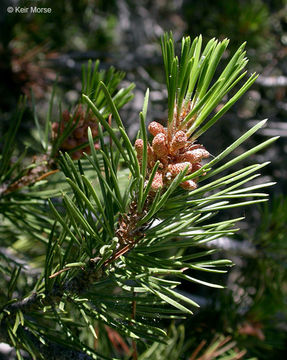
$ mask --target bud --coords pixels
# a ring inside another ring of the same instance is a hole
[[[173,137],[170,148],[171,152],[174,153],[183,148],[184,148],[187,142],[187,137],[185,133],[186,132],[179,130],[181,131],[177,131]]]
[[[158,133],[154,138],[152,142],[152,147],[154,152],[157,156],[159,158],[166,156],[168,153],[168,149],[166,143],[166,135],[162,134],[164,133]]]
[[[172,164],[168,165],[168,169],[172,176],[174,177],[180,173],[182,171],[188,166],[187,174],[188,172],[189,174],[192,170],[192,165],[188,162],[184,162],[180,163]]]
[[[142,139],[137,139],[134,146],[137,153],[137,156],[138,160],[141,160],[143,155],[143,148],[144,144]]]
[[[78,145],[76,140],[72,138],[68,137],[70,138],[68,138],[63,142],[61,147],[65,150],[69,150],[74,148]]]
[[[85,131],[84,127],[79,127],[75,129],[73,133],[74,137],[77,139],[78,139],[82,138],[85,132]]]
[[[66,110],[68,109],[64,110],[62,114],[62,118],[64,122],[69,122],[70,118],[70,114],[68,110]]]
[[[156,136],[156,135],[161,133],[165,133],[165,130],[163,126],[157,122],[154,121],[149,124],[148,129],[151,134],[151,135]]]
[[[60,149],[66,151],[71,150],[88,142],[87,130],[90,125],[93,138],[98,134],[98,123],[96,118],[91,111],[87,112],[83,109],[82,105],[78,105],[72,116],[68,110],[64,110],[62,113],[62,121],[59,123],[56,122],[52,123],[52,136],[54,140],[59,132],[60,136],[66,128],[68,122],[72,119],[73,125],[76,125],[74,129],[70,133],[68,137],[64,140],[60,146]],[[83,154],[83,152],[90,152],[89,146],[85,148],[72,153],[71,154],[72,159],[79,159]],[[95,144],[95,149],[99,148],[99,144]]]
[[[153,180],[151,186],[151,190],[155,192],[155,191],[160,190],[163,186],[163,177],[162,173],[158,172],[156,172]]]
[[[197,183],[196,185],[195,181],[192,180],[188,180],[183,182],[179,185],[184,189],[187,190],[193,190],[197,188]]]
[[[183,154],[180,157],[181,160],[190,162],[191,163],[195,163],[199,162],[204,158],[208,158],[210,155],[208,151],[202,148],[198,148],[196,149],[187,151]]]

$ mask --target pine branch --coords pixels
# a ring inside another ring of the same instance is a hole
[[[13,293],[22,275],[19,267],[11,267],[9,259],[2,269],[10,284],[4,298],[1,321],[7,328],[7,335],[21,360],[20,348],[26,349],[33,358],[47,357],[46,353],[41,354],[42,345],[30,337],[38,338],[51,352],[55,342],[60,348],[68,342],[74,352],[69,356],[89,356],[103,358],[97,351],[86,346],[104,333],[97,334],[97,324],[104,324],[129,339],[134,359],[142,358],[138,351],[140,341],[165,343],[168,334],[158,325],[151,325],[146,319],[153,318],[155,310],[159,319],[177,319],[192,313],[192,309],[200,306],[189,295],[177,289],[185,281],[215,288],[222,288],[219,284],[201,280],[201,273],[223,274],[233,265],[230,260],[213,257],[214,251],[204,248],[205,244],[222,237],[228,237],[240,229],[235,226],[243,217],[221,221],[215,219],[217,212],[267,201],[267,194],[258,190],[267,187],[273,183],[246,186],[267,163],[250,165],[225,174],[231,167],[274,142],[277,138],[269,139],[226,162],[225,158],[229,155],[266,123],[261,121],[212,159],[206,147],[196,142],[199,136],[212,127],[252,84],[258,75],[253,74],[229,100],[227,95],[246,75],[244,69],[248,61],[245,57],[244,44],[238,49],[220,75],[214,79],[219,62],[228,45],[228,40],[219,41],[212,39],[203,50],[201,35],[192,42],[189,37],[183,39],[180,58],[176,56],[174,43],[171,33],[161,39],[168,94],[167,119],[166,127],[156,122],[151,122],[146,130],[149,89],[146,93],[140,119],[140,130],[134,146],[125,131],[119,110],[131,97],[132,86],[116,91],[123,74],[111,69],[106,72],[98,72],[99,64],[90,62],[83,70],[81,97],[74,111],[59,109],[59,121],[52,122],[52,107],[57,92],[53,91],[44,130],[40,128],[37,116],[35,121],[41,140],[43,168],[38,163],[14,176],[7,168],[10,158],[7,149],[11,149],[8,138],[1,175],[7,184],[0,202],[8,229],[17,227],[31,238],[31,244],[40,242],[42,254],[47,253],[42,261],[43,275],[27,290],[27,295],[21,299],[22,289],[16,298]],[[44,190],[34,190],[32,186],[38,180],[46,180]],[[50,177],[51,171],[55,171],[57,192],[48,189],[54,185]],[[224,341],[213,344],[217,351],[230,350],[222,347]],[[23,192],[23,184],[32,187]]]

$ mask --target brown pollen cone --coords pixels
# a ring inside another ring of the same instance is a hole
[[[155,192],[159,190],[163,187],[163,174],[161,172],[157,171],[155,174],[154,178],[151,185],[151,189],[154,193]]]
[[[176,154],[177,151],[185,147],[187,142],[187,137],[184,131],[180,130],[181,131],[177,131],[173,137],[171,142],[170,149],[171,154]]]
[[[142,159],[143,155],[143,145],[144,147],[143,140],[141,139],[137,139],[134,146],[135,146],[136,151],[137,153],[137,157],[140,164],[141,164]]]
[[[150,123],[148,127],[149,132],[154,136],[156,136],[158,134],[163,133],[164,135],[165,131],[165,128],[160,124],[154,121]]]
[[[186,129],[179,130],[181,121],[185,118],[181,116],[178,123],[173,128],[172,134],[167,135],[168,131],[162,125],[154,121],[149,124],[148,129],[153,137],[152,144],[148,144],[147,152],[148,156],[147,173],[147,181],[156,160],[160,161],[159,167],[153,179],[150,192],[154,194],[156,192],[167,187],[170,183],[178,174],[186,169],[186,175],[193,173],[201,168],[201,161],[211,155],[209,153],[202,145],[193,143],[188,139]],[[144,144],[142,139],[137,139],[135,143],[135,147],[137,154],[137,156],[140,166],[142,162],[143,148]],[[196,189],[197,185],[196,183],[197,179],[193,179],[182,182],[180,185],[184,190],[192,190]]]
[[[72,126],[76,125],[75,128],[69,135],[60,145],[59,150],[65,151],[72,150],[81,145],[88,142],[88,138],[87,131],[90,126],[93,137],[97,136],[98,132],[98,122],[91,110],[87,112],[83,109],[82,105],[78,105],[74,115],[71,114],[68,110],[64,110],[62,114],[62,120],[60,123],[56,122],[52,122],[52,138],[55,139],[62,134],[65,128],[72,119]],[[82,157],[83,152],[90,153],[90,146],[85,147],[71,153],[72,159],[76,160]],[[99,148],[99,144],[95,143],[95,149]]]
[[[163,158],[163,157],[168,155],[167,138],[165,134],[161,133],[158,133],[154,138],[152,142],[152,147],[153,151],[156,155],[158,159]]]

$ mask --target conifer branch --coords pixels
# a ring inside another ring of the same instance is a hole
[[[18,265],[12,267],[6,256],[5,275],[10,279],[1,314],[1,327],[7,326],[6,340],[14,345],[21,360],[20,349],[25,349],[34,358],[39,357],[44,345],[43,358],[47,357],[46,352],[69,343],[73,358],[107,358],[101,352],[100,341],[95,339],[106,336],[104,325],[129,339],[133,359],[138,359],[139,341],[165,343],[168,335],[159,325],[152,325],[144,319],[152,316],[155,307],[159,319],[176,319],[192,312],[192,308],[200,306],[191,297],[177,290],[182,281],[220,289],[220,284],[201,280],[201,272],[220,274],[233,265],[230,260],[217,258],[204,245],[223,236],[230,236],[239,229],[235,226],[243,217],[222,221],[214,220],[216,212],[267,201],[267,194],[256,191],[273,183],[246,186],[267,163],[250,165],[228,173],[221,174],[246,158],[274,142],[278,138],[271,138],[226,162],[225,158],[264,125],[265,121],[259,123],[209,161],[208,146],[197,143],[197,139],[220,119],[224,114],[248,89],[257,78],[255,73],[228,99],[229,94],[246,75],[245,43],[239,47],[219,76],[215,77],[217,68],[228,45],[228,39],[221,41],[211,39],[203,49],[201,35],[193,41],[188,37],[183,38],[180,57],[176,55],[172,34],[165,34],[161,41],[168,94],[166,125],[152,121],[146,129],[149,94],[147,89],[140,118],[140,130],[134,145],[125,131],[119,110],[131,97],[133,85],[117,90],[123,75],[112,68],[106,72],[98,71],[99,63],[89,62],[82,75],[82,91],[75,109],[62,111],[60,106],[58,122],[51,119],[56,93],[54,88],[44,129],[39,124],[35,111],[35,124],[40,136],[40,153],[32,166],[22,169],[20,159],[10,172],[12,144],[16,132],[11,128],[7,137],[0,165],[0,177],[4,184],[1,190],[0,207],[8,228],[20,230],[32,244],[40,242],[45,259],[42,263],[43,273],[23,296],[24,288],[16,298],[14,292],[18,279],[25,276]],[[215,341],[218,352],[229,339]],[[16,130],[23,113],[22,107],[16,118]],[[86,345],[92,338],[96,349],[91,349]],[[43,188],[35,182],[44,182]]]

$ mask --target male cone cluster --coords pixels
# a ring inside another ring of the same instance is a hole
[[[72,150],[79,146],[88,141],[88,136],[87,132],[89,127],[91,128],[92,136],[95,137],[98,133],[98,124],[97,120],[91,111],[87,112],[79,104],[74,115],[70,114],[68,110],[63,111],[62,116],[62,120],[60,123],[56,122],[52,122],[52,136],[54,139],[61,135],[67,125],[71,120],[72,115],[73,117],[72,126],[76,125],[75,128],[63,142],[60,146],[60,150],[67,151]],[[90,153],[90,147],[88,144],[87,146],[71,153],[72,159],[76,160],[82,157],[83,152]],[[99,148],[99,144],[95,144],[95,148]]]
[[[188,138],[184,130],[176,130],[171,133],[159,123],[155,122],[151,122],[147,128],[153,137],[152,144],[148,144],[147,153],[147,165],[148,173],[150,174],[157,160],[159,160],[160,164],[152,182],[151,191],[154,192],[167,187],[170,183],[179,173],[187,168],[187,174],[191,174],[201,168],[201,164],[202,159],[210,157],[208,151],[201,145],[192,143]],[[135,148],[137,153],[137,157],[140,164],[142,163],[143,151],[144,144],[142,139],[137,139],[135,143]],[[197,186],[196,179],[184,181],[179,185],[186,190],[194,190]]]

